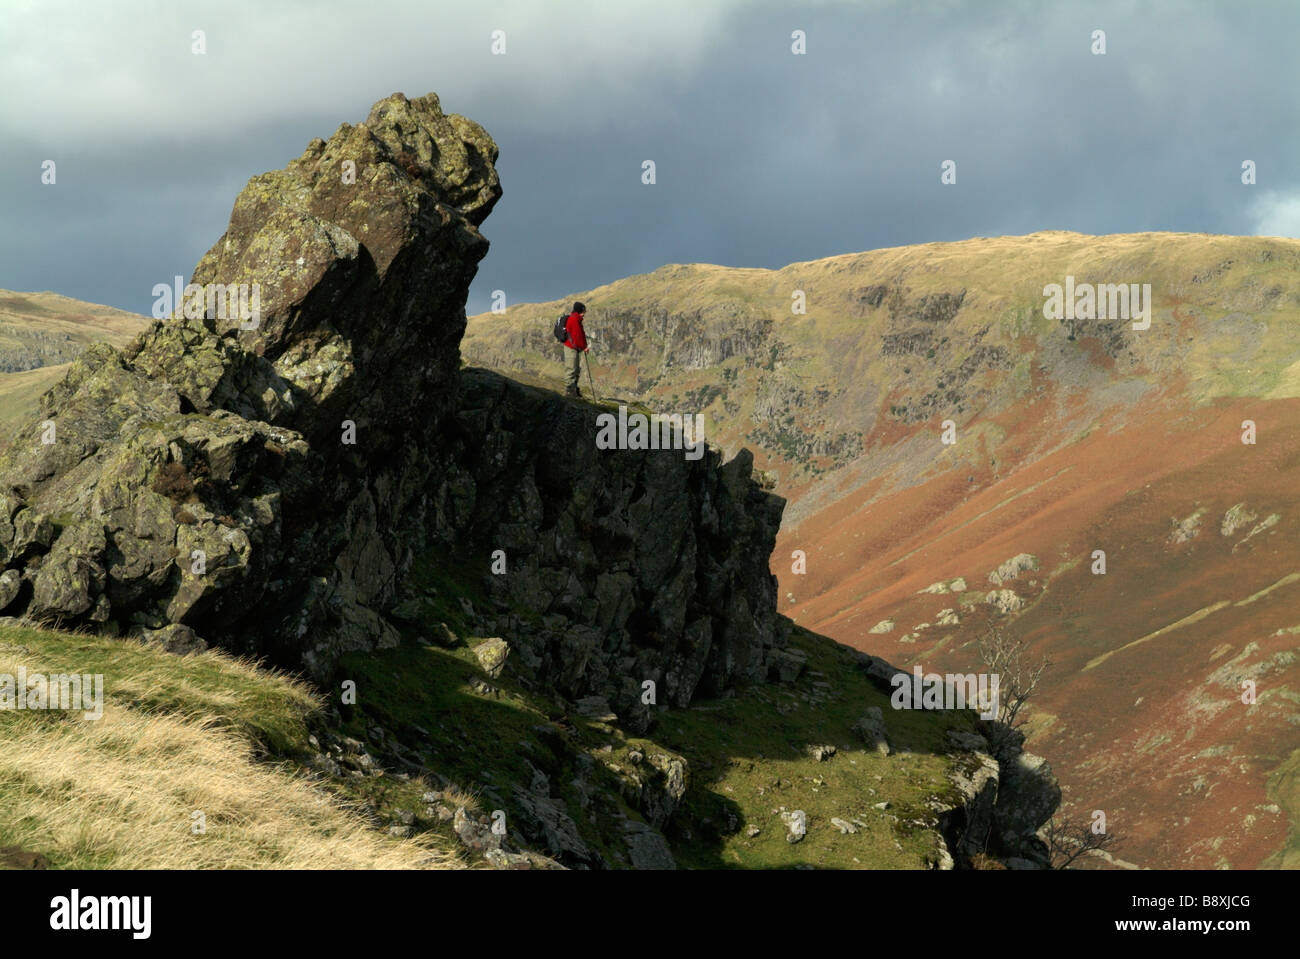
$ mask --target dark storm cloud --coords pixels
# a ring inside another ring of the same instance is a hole
[[[46,289],[146,313],[152,285],[185,274],[224,230],[234,196],[251,175],[284,165],[312,138],[363,118],[371,102],[393,91],[440,93],[445,108],[478,119],[498,141],[504,198],[483,228],[493,244],[467,304],[472,313],[487,308],[492,289],[503,289],[511,303],[554,298],[674,261],[764,267],[882,246],[1056,229],[1101,233],[1147,230],[1300,234],[1300,112],[1293,41],[1300,32],[1300,7],[1290,4],[861,4],[661,3],[652,4],[283,4],[163,4],[109,17],[90,5],[16,10],[0,47],[0,81],[13,95],[0,105],[0,288]],[[58,186],[39,185],[40,161],[58,160]],[[1242,186],[1239,167],[1246,158],[1258,163],[1259,186]],[[190,54],[190,32],[207,29],[208,54]],[[507,56],[488,52],[493,29],[506,30]],[[791,30],[807,31],[807,55],[791,55]],[[957,185],[939,183],[943,160],[957,162]],[[1090,54],[1094,29],[1106,30],[1106,56]],[[657,184],[641,184],[643,160],[656,162]]]

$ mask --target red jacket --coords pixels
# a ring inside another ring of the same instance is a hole
[[[588,346],[583,325],[583,315],[575,312],[570,314],[566,323],[568,338],[564,345],[569,348],[583,351],[587,350]]]

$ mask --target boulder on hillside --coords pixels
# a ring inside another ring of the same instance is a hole
[[[880,707],[869,707],[864,715],[853,724],[852,731],[861,737],[868,747],[883,756],[889,755],[891,751],[887,732],[883,719],[883,713]]]
[[[784,683],[792,683],[801,675],[806,667],[807,659],[806,655],[802,650],[795,648],[775,650],[769,661],[769,675],[771,679]]]
[[[1031,554],[1021,553],[1009,559],[988,575],[989,582],[995,585],[1000,586],[1017,578],[1022,572],[1035,570],[1040,566],[1037,558]]]
[[[1010,589],[990,590],[986,595],[986,603],[994,607],[998,613],[1005,615],[1018,611],[1023,607],[1023,599]]]
[[[141,636],[145,642],[161,646],[167,652],[182,656],[205,651],[209,645],[195,634],[194,630],[182,624],[173,623],[156,630],[143,630]]]
[[[499,677],[504,669],[507,660],[511,651],[510,645],[500,638],[490,638],[482,641],[473,647],[474,655],[480,666],[490,677],[495,678]]]

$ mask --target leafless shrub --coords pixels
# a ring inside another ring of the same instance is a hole
[[[1111,848],[1117,841],[1116,835],[1110,832],[1094,833],[1091,821],[1070,825],[1064,822],[1058,817],[1054,817],[1039,832],[1048,847],[1052,868],[1058,870],[1068,869],[1080,857]]]
[[[1026,722],[1020,713],[1039,686],[1043,674],[1052,664],[1046,657],[1033,664],[1029,661],[1027,645],[1024,641],[1011,638],[998,627],[992,627],[978,641],[978,651],[982,665],[987,672],[998,676],[998,722],[1010,729],[1016,729]]]

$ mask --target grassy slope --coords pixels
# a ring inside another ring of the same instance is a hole
[[[308,749],[308,720],[320,707],[314,693],[288,678],[214,651],[183,658],[138,643],[15,626],[0,626],[0,674],[77,672],[104,675],[105,710],[102,719],[86,720],[80,711],[0,711],[0,845],[43,854],[54,868],[394,868],[447,867],[459,861],[444,845],[423,840],[394,841],[375,830],[354,805],[350,807],[305,777],[296,759]],[[205,814],[205,833],[192,833],[193,812]]]
[[[890,710],[887,697],[852,666],[846,649],[798,628],[791,644],[807,652],[810,672],[795,685],[752,688],[735,697],[664,716],[659,739],[690,757],[699,774],[687,801],[696,821],[726,822],[729,817],[761,831],[751,838],[745,828],[700,843],[678,838],[677,855],[682,863],[701,867],[764,868],[801,864],[824,868],[916,868],[936,860],[935,817],[926,802],[936,797],[953,798],[946,780],[951,761],[944,753],[944,735],[948,728],[969,729],[969,715]],[[895,751],[888,757],[864,750],[851,725],[871,706],[882,707]],[[806,814],[807,837],[795,846],[788,843],[779,813],[801,809]],[[806,749],[811,744],[836,746],[838,752],[828,760],[817,761]],[[835,817],[855,825],[857,832],[845,834],[830,822]]]
[[[0,431],[27,421],[39,408],[39,398],[48,390],[60,381],[67,371],[69,364],[60,364],[14,373],[0,373]]]
[[[924,868],[937,857],[930,797],[952,797],[942,745],[946,728],[967,726],[966,715],[887,712],[895,755],[866,754],[849,728],[868,706],[887,701],[854,666],[847,649],[798,629],[792,643],[807,651],[810,671],[796,685],[751,687],[730,698],[665,713],[648,736],[628,736],[612,725],[570,714],[511,668],[487,690],[472,651],[477,639],[450,650],[410,643],[386,652],[349,657],[338,674],[357,683],[358,703],[331,721],[319,695],[287,677],[214,651],[183,659],[135,642],[8,625],[0,627],[0,673],[102,673],[107,703],[102,720],[85,720],[80,713],[0,711],[0,845],[44,854],[55,868],[440,868],[478,865],[458,857],[450,825],[429,816],[423,794],[434,785],[472,810],[513,809],[511,785],[528,785],[536,768],[545,770],[589,846],[619,862],[618,817],[640,818],[632,784],[653,781],[654,764],[681,757],[689,764],[687,792],[667,834],[680,865],[698,867]],[[437,776],[434,783],[398,775],[325,778],[306,774],[313,732],[329,721],[338,735],[403,741]],[[439,586],[429,616],[470,631],[458,599],[476,595],[458,576],[425,570],[426,586]],[[778,812],[804,809],[809,833],[799,845],[786,843]],[[405,812],[415,817],[415,838],[397,840],[383,830]],[[580,766],[587,768],[596,802],[584,801],[572,784]],[[840,747],[830,761],[817,762],[805,746],[827,743]],[[834,816],[862,824],[854,834],[842,834],[828,822]],[[206,814],[206,834],[191,835],[191,813]]]
[[[629,736],[615,726],[569,713],[549,698],[531,693],[510,672],[491,683],[496,693],[473,688],[483,678],[471,653],[476,637],[457,650],[409,647],[350,658],[340,675],[356,680],[359,689],[383,688],[383,697],[363,696],[344,728],[360,738],[376,723],[410,745],[426,764],[462,787],[470,782],[484,809],[511,808],[511,784],[527,785],[537,768],[546,774],[588,845],[618,859],[618,818],[642,819],[627,793],[627,776],[664,757],[685,759],[690,769],[686,795],[667,832],[679,866],[701,868],[781,868],[808,864],[821,868],[924,868],[937,858],[933,831],[935,816],[925,806],[926,799],[952,796],[946,777],[952,760],[942,752],[944,731],[967,726],[967,716],[938,713],[888,713],[890,735],[911,752],[884,757],[866,753],[849,727],[870,705],[888,702],[846,658],[846,651],[822,637],[799,630],[794,641],[836,689],[834,701],[810,703],[821,677],[808,675],[793,686],[750,686],[729,699],[698,702],[686,710],[662,712],[658,726],[644,736]],[[616,803],[585,805],[572,784],[585,755],[592,759],[592,779],[606,796],[621,796]],[[808,835],[800,844],[786,843],[778,812],[789,809],[807,813]],[[840,747],[829,761],[819,762],[806,752],[807,745],[825,743]],[[865,824],[856,834],[843,835],[829,823],[832,816]],[[745,835],[749,824],[761,827],[756,839]],[[776,707],[792,704],[799,708],[784,716]],[[888,800],[887,812],[870,808]]]
[[[445,562],[443,566],[424,565],[415,571],[415,581],[427,591],[426,623],[446,622],[465,643],[451,650],[419,645],[420,626],[406,627],[408,643],[393,651],[348,656],[338,676],[382,695],[359,694],[357,708],[346,713],[345,731],[363,739],[374,724],[394,735],[440,775],[479,794],[483,808],[510,808],[511,784],[528,785],[535,769],[543,770],[588,844],[618,859],[618,817],[641,818],[628,781],[653,780],[654,762],[681,757],[689,767],[687,794],[667,833],[681,866],[768,868],[808,864],[830,868],[923,868],[935,858],[934,834],[917,826],[935,824],[925,799],[952,796],[947,776],[952,761],[944,752],[944,734],[948,728],[969,728],[969,714],[895,712],[855,664],[850,650],[797,627],[791,642],[808,654],[808,671],[793,685],[766,684],[742,689],[732,698],[694,703],[688,710],[661,710],[657,725],[645,736],[629,736],[615,726],[582,717],[534,688],[512,659],[504,675],[485,691],[472,649],[479,641],[460,599],[487,605],[473,580],[462,571],[480,564]],[[897,751],[887,759],[866,753],[850,726],[872,705],[882,705]],[[802,843],[786,844],[778,815],[781,808],[806,811],[809,833]],[[581,767],[592,768],[591,780],[616,802],[587,804],[573,783]],[[840,750],[830,761],[819,762],[805,751],[809,744],[832,744]],[[858,833],[843,835],[828,822],[833,816],[866,824]],[[752,824],[763,831],[752,841],[744,832]],[[885,800],[892,804],[887,812],[869,808]]]

